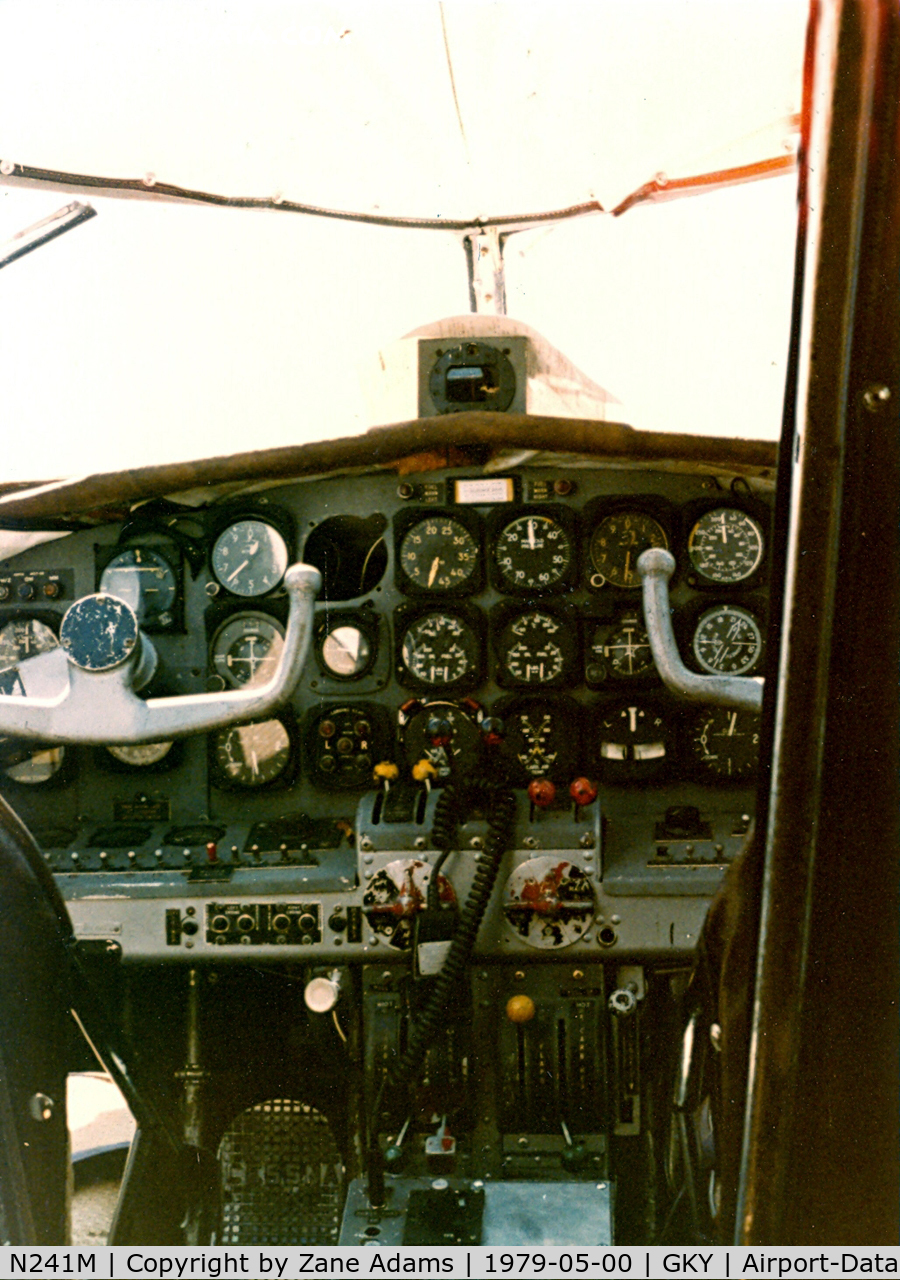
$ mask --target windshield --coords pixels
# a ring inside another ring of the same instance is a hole
[[[111,179],[145,179],[145,195],[164,183],[230,196],[272,197],[368,214],[466,222],[589,204],[607,211],[515,232],[505,242],[507,312],[540,332],[621,404],[611,416],[643,429],[776,439],[779,431],[788,335],[795,228],[795,180],[791,174],[608,216],[629,195],[663,171],[674,179],[789,154],[800,88],[805,9],[793,0],[741,5],[505,5],[461,3],[354,6],[65,6],[7,3],[0,14],[0,38],[22,53],[0,87],[0,157],[8,171],[0,191],[0,241],[61,208],[72,188],[21,186],[15,165]],[[362,388],[358,371],[384,346],[417,327],[471,308],[466,258],[458,231],[372,225],[277,212],[93,197],[98,216],[0,273],[0,365],[7,427],[1,480],[42,479],[356,434],[379,421]]]

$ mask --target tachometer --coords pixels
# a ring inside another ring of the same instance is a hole
[[[760,628],[753,614],[746,609],[732,605],[718,605],[704,612],[697,623],[692,642],[692,651],[699,665],[706,671],[717,674],[741,675],[752,671],[758,664],[762,651],[762,637]]]
[[[688,554],[693,568],[706,580],[717,583],[733,584],[745,581],[753,575],[759,567],[764,553],[764,537],[761,525],[754,517],[737,508],[719,507],[704,513],[693,526],[688,541]]]
[[[625,589],[638,589],[642,584],[635,565],[642,552],[652,547],[668,549],[669,541],[665,531],[658,521],[640,510],[621,510],[604,517],[594,531],[590,540],[589,553],[593,573],[590,580],[592,587],[599,588],[606,584]]]
[[[470,679],[476,674],[480,648],[478,638],[472,627],[459,615],[441,612],[427,614],[412,621],[403,634],[400,651],[403,673],[424,685],[435,687],[455,685]]]
[[[277,587],[288,565],[288,552],[284,538],[273,525],[261,520],[248,518],[234,522],[219,535],[213,548],[211,560],[213,572],[221,585],[234,594],[243,597],[255,597],[263,595]]]
[[[560,617],[543,610],[531,610],[515,617],[503,627],[496,644],[500,666],[497,681],[509,685],[560,685],[570,681],[577,651],[575,630]]]
[[[460,520],[444,515],[433,515],[420,520],[406,531],[400,543],[399,552],[400,567],[413,587],[429,593],[438,593],[464,590],[470,585],[478,567],[478,546],[473,534]]]
[[[494,559],[503,589],[530,592],[551,589],[562,583],[568,576],[574,553],[571,538],[559,520],[546,514],[525,514],[513,520],[502,529],[494,544]]]

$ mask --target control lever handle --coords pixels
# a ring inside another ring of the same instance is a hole
[[[734,707],[757,712],[761,711],[763,691],[763,678],[725,675],[698,675],[683,665],[672,629],[668,585],[675,568],[675,558],[663,548],[650,548],[642,553],[637,562],[637,568],[642,580],[645,623],[656,668],[663,682],[672,693],[688,701]]]
[[[61,649],[52,651],[60,682],[49,696],[0,695],[0,733],[52,744],[81,743],[98,745],[165,741],[217,728],[236,721],[260,718],[287,700],[298,682],[311,642],[315,598],[321,585],[321,574],[311,566],[296,563],[287,569],[283,582],[289,597],[289,612],[283,649],[277,671],[265,685],[219,693],[142,699],[134,692],[146,663],[145,643],[132,610],[119,598],[103,593],[82,598],[68,609],[60,629]],[[46,654],[31,661],[40,662],[50,656]]]

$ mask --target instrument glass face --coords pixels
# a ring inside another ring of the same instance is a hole
[[[219,535],[213,548],[211,561],[214,574],[220,584],[235,595],[248,598],[261,596],[276,588],[282,579],[288,563],[288,551],[283,537],[273,526],[261,520],[249,518],[235,521]]]
[[[285,725],[278,718],[249,724],[229,726],[213,734],[213,752],[216,766],[223,778],[232,786],[254,788],[265,786],[279,779],[287,770],[292,754],[291,738]]]
[[[319,652],[322,663],[328,673],[338,679],[354,679],[366,673],[370,668],[374,659],[374,651],[368,636],[360,627],[351,624],[343,623],[335,626],[324,635],[319,647]]]
[[[696,762],[706,775],[719,781],[748,780],[754,776],[758,761],[759,733],[760,717],[752,712],[724,707],[704,708],[696,717],[690,739],[690,748]]]
[[[591,584],[596,587],[608,584],[621,589],[640,589],[641,580],[636,568],[638,559],[643,552],[652,547],[668,549],[669,543],[665,530],[654,518],[639,510],[622,510],[606,516],[595,529],[590,540],[589,555],[593,573]]]
[[[560,617],[542,610],[532,610],[519,615],[506,624],[501,633],[497,645],[502,676],[507,682],[522,685],[542,685],[561,682],[569,677],[576,646],[573,632]]]
[[[108,753],[119,762],[136,768],[153,766],[161,762],[169,754],[174,744],[171,740],[162,742],[139,744],[119,744],[107,746]]]
[[[267,683],[275,676],[284,646],[284,627],[266,614],[242,613],[229,618],[215,634],[212,645],[212,667],[230,687],[245,688],[257,687]]]
[[[0,672],[4,672],[17,666],[21,662],[58,646],[59,642],[51,628],[36,619],[18,619],[6,623],[0,630]],[[3,692],[12,692],[11,688]]]
[[[401,660],[406,672],[422,684],[433,687],[453,685],[474,675],[478,664],[479,648],[478,638],[470,625],[459,615],[448,613],[430,613],[413,621],[406,629],[401,644]]]
[[[411,527],[404,535],[400,545],[399,558],[402,569],[410,581],[420,590],[436,593],[459,590],[472,580],[478,564],[478,547],[474,536],[466,526],[453,517],[437,515],[423,519]]]
[[[2,772],[6,778],[21,785],[35,786],[45,783],[54,777],[63,766],[65,758],[65,747],[59,746],[35,751],[16,763],[5,768]]]
[[[636,781],[654,776],[667,763],[669,731],[662,714],[656,707],[635,702],[628,702],[605,710],[601,714],[597,730],[599,740],[598,751],[602,771],[609,781]]]
[[[599,628],[595,631],[590,647],[590,658],[614,677],[625,679],[646,675],[654,670],[654,662],[647,632],[637,614],[626,614],[617,620],[611,629]]]
[[[530,946],[540,949],[556,949],[565,947],[581,939],[591,924],[594,912],[594,891],[587,873],[578,865],[558,857],[542,856],[524,862],[511,873],[504,890],[503,909],[507,923],[513,933]]]
[[[447,701],[432,701],[417,707],[401,730],[406,761],[410,769],[422,760],[426,760],[434,767],[436,780],[444,781],[454,773],[461,776],[476,765],[480,733],[474,715],[463,706]],[[436,720],[446,722],[450,734],[441,735],[442,739],[449,736],[449,741],[433,741],[428,731],[429,723]]]
[[[519,517],[505,526],[497,538],[494,549],[495,561],[504,587],[519,590],[541,591],[557,586],[568,572],[575,553],[570,536],[559,522],[549,515],[530,514]]]
[[[503,713],[504,730],[503,753],[510,760],[516,774],[515,785],[526,786],[531,779],[546,777],[555,782],[564,782],[574,774],[578,758],[579,738],[577,730],[576,708],[572,705],[559,705],[549,700],[523,699]]]
[[[760,627],[752,613],[742,607],[730,605],[720,605],[707,610],[698,621],[692,641],[692,653],[703,670],[715,674],[743,675],[753,671],[758,664],[762,651],[762,636]]]
[[[705,512],[694,525],[688,538],[688,555],[694,570],[710,583],[735,584],[745,581],[755,573],[761,564],[764,552],[764,537],[761,525],[754,517],[739,509],[723,507]]]
[[[116,554],[106,565],[101,575],[99,589],[124,601],[133,611],[141,624],[157,624],[168,625],[172,620],[172,610],[177,594],[177,580],[174,570],[165,558],[153,549],[144,547],[130,547]]]

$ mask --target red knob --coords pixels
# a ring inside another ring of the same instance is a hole
[[[216,864],[218,860],[217,851],[217,846],[215,841],[210,841],[206,843],[206,854],[209,864]]]
[[[528,795],[533,804],[541,808],[548,808],[555,801],[556,790],[554,784],[547,778],[537,778],[530,782],[528,788]]]
[[[584,777],[577,777],[570,785],[569,791],[571,798],[575,801],[576,805],[583,806],[590,804],[597,798],[597,788],[592,784],[590,780]]]

